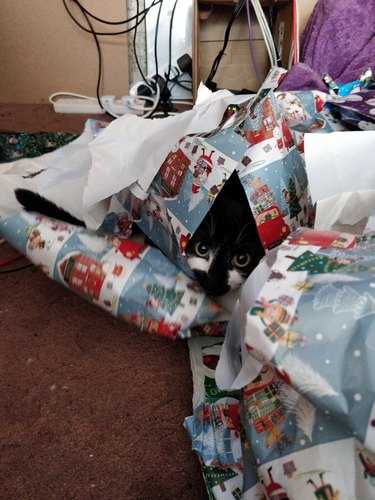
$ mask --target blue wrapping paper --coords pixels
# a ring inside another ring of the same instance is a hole
[[[358,238],[346,233],[324,232],[300,228],[279,248],[276,261],[267,280],[247,315],[244,342],[249,353],[264,365],[257,378],[243,388],[240,413],[249,446],[243,448],[244,472],[244,498],[253,498],[256,492],[265,491],[272,498],[271,492],[277,489],[284,495],[276,498],[352,498],[371,499],[375,493],[375,362],[375,286],[374,281],[375,259],[374,255],[375,241],[370,232]]]
[[[148,332],[168,338],[186,338],[199,334],[221,333],[224,327],[221,307],[208,297],[204,292],[157,249],[136,241],[125,239],[118,235],[99,235],[82,228],[35,214],[27,213],[19,213],[0,220],[0,235],[54,280],[115,316]]]
[[[223,338],[218,337],[189,339],[189,347],[191,366],[193,377],[193,415],[185,419],[184,425],[192,441],[192,448],[198,455],[207,489],[208,494],[210,499],[225,498],[225,493],[233,498],[240,498],[243,486],[243,478],[242,439],[238,418],[240,398],[240,391],[221,391],[216,384],[215,379],[216,366],[220,356]]]
[[[324,107],[327,95],[317,92],[280,93],[273,91],[283,71],[278,68],[273,68],[258,94],[233,107],[237,111],[225,115],[219,127],[205,134],[189,134],[180,138],[165,159],[147,191],[142,191],[139,186],[123,192],[119,196],[124,209],[123,214],[136,221],[143,231],[174,262],[187,273],[192,273],[186,264],[185,247],[214,202],[225,182],[235,170],[238,174],[256,222],[262,245],[266,251],[278,245],[297,227],[312,224],[313,210],[310,202],[303,150],[303,138],[305,133],[315,132],[322,133],[345,129]],[[100,228],[110,232],[114,226],[113,214],[109,214]]]

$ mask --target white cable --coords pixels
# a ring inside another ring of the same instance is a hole
[[[269,56],[271,64],[272,64],[272,55],[269,44],[268,35],[265,30],[264,27],[264,20],[262,15],[263,13],[262,9],[259,5],[259,1],[258,3],[257,0],[252,0],[252,5],[256,15],[258,22],[260,28],[264,39]]]
[[[156,98],[151,98],[144,96],[137,96],[137,98],[140,97],[144,98],[146,100],[150,100],[153,102],[153,106],[151,108],[147,108],[147,112],[142,115],[141,118],[146,118],[151,115],[158,105],[160,96],[160,88],[158,83],[152,80],[155,84],[156,88]],[[115,118],[119,118],[123,115],[117,113],[112,110],[110,105],[105,101],[102,104],[105,111],[110,115]],[[135,107],[130,105],[126,102],[126,106],[131,109],[144,112],[145,111],[145,107]],[[132,99],[133,97],[128,96]]]
[[[79,98],[84,99],[97,101],[97,98],[79,94],[78,93],[66,92],[58,92],[54,93],[49,96],[49,101],[52,105],[54,102],[54,98],[58,96],[70,96]]]
[[[274,41],[262,8],[260,4],[259,0],[251,0],[252,5],[254,9],[265,43],[269,58],[271,67],[277,65],[277,55],[275,46]]]
[[[126,106],[133,110],[138,111],[142,111],[142,113],[145,109],[144,106],[134,104],[134,101],[140,100],[152,102],[154,105],[155,99],[147,96],[128,96],[124,99],[125,98],[121,99],[126,101]]]
[[[175,100],[171,100],[172,103],[188,105],[193,106],[194,104],[193,102],[187,101],[183,101],[176,99]]]
[[[296,4],[295,2],[296,8],[295,12],[296,14],[296,38],[295,43],[296,41],[296,46],[297,62],[299,62],[300,56],[299,34],[299,9],[298,0],[296,0]],[[294,46],[294,41],[292,40],[289,56],[288,61],[288,69],[289,69],[293,66]]]
[[[261,6],[259,2],[259,0],[256,0],[258,5],[258,9],[260,14],[260,18],[262,22],[261,26],[262,28],[263,35],[269,47],[269,51],[271,54],[270,61],[273,66],[277,65],[277,55],[273,37],[269,28],[269,26],[262,7]]]

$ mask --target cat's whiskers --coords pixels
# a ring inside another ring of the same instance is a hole
[[[210,213],[209,211],[209,223],[208,230],[211,237],[215,234],[216,226],[216,225],[218,221],[215,221],[213,216],[211,211]]]
[[[241,244],[242,239],[245,237],[245,232],[249,226],[251,226],[253,222],[251,221],[250,221],[242,228],[235,242],[236,246],[237,245]]]

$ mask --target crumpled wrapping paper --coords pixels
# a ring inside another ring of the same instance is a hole
[[[302,225],[312,224],[313,211],[309,196],[304,157],[304,137],[306,133],[327,133],[346,128],[323,108],[328,95],[317,92],[278,93],[274,91],[285,71],[279,68],[273,68],[256,96],[249,96],[244,100],[238,102],[238,96],[232,96],[237,108],[235,113],[223,118],[218,127],[196,134],[189,133],[179,137],[172,150],[168,153],[145,192],[142,179],[117,195],[117,205],[124,208],[124,214],[137,223],[152,241],[179,266],[189,273],[185,253],[186,246],[214,202],[225,182],[235,170],[238,174],[257,226],[262,246],[267,251],[281,243],[291,231]],[[110,213],[100,228],[111,231],[112,218]],[[143,153],[152,152],[149,145],[145,144]]]
[[[189,349],[191,366],[193,378],[193,415],[185,419],[184,425],[192,441],[192,449],[196,452],[200,462],[209,498],[225,498],[225,492],[229,495],[239,498],[243,488],[243,464],[241,444],[241,435],[238,422],[238,415],[240,399],[240,391],[223,391],[218,388],[215,379],[215,373],[223,342],[223,338],[217,337],[202,337],[189,340]]]
[[[136,241],[124,238],[116,234],[99,235],[82,228],[35,214],[27,213],[17,213],[0,221],[0,237],[4,237],[13,246],[54,280],[115,316],[147,332],[172,339],[189,337],[201,334],[206,335],[222,333],[228,315],[222,311],[222,307],[212,300],[159,250]]]
[[[243,430],[242,452],[243,468],[243,489],[240,498],[253,499],[258,495],[273,498],[372,499],[375,493],[375,362],[375,287],[374,283],[375,255],[374,212],[363,235],[300,228],[279,247],[272,263],[263,270],[266,281],[247,289],[247,296],[241,297],[243,317],[231,320],[216,373],[216,382],[221,390],[241,390],[239,421],[239,430]],[[233,325],[237,330],[237,338],[233,339]]]

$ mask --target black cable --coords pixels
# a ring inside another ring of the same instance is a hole
[[[133,39],[133,50],[135,58],[136,63],[140,74],[143,80],[147,83],[146,80],[146,78],[140,65],[137,52],[136,43],[137,29],[138,25],[135,25]],[[138,19],[139,11],[139,1],[137,0],[136,4],[137,6],[137,17]]]
[[[92,31],[88,29],[80,23],[76,19],[69,9],[67,5],[66,0],[63,0],[64,7],[69,15],[76,25],[80,27],[83,30],[89,33],[95,33],[95,35],[108,36],[124,34],[128,33],[133,30],[135,26],[133,26],[125,30],[113,32],[100,32],[93,30]],[[150,6],[142,11],[143,15],[142,19],[138,19],[135,25],[137,26],[143,23],[149,10],[155,5],[162,3],[163,0],[154,0]],[[80,8],[82,8],[82,13],[85,12],[83,8],[77,0],[71,0]],[[88,17],[86,13],[84,14]]]
[[[149,82],[153,85],[155,83],[155,88],[158,84],[160,88],[160,81],[158,77],[158,67],[157,46],[158,34],[160,19],[161,11],[163,3],[161,1],[159,8],[157,16],[155,28],[154,44],[154,48],[155,68],[156,82]],[[154,109],[148,117],[148,118],[152,118],[153,114],[157,111],[162,101],[162,89],[160,89],[159,98],[158,102],[156,104]]]
[[[171,63],[172,57],[172,41],[173,23],[175,12],[178,2],[178,0],[175,0],[175,2],[172,10],[169,28],[169,38],[168,47],[169,51],[168,56],[169,54],[168,67],[168,72],[166,76],[166,82],[167,86],[170,80]]]
[[[92,31],[88,31],[93,35],[95,43],[97,48],[98,56],[98,73],[96,89],[96,95],[99,106],[104,110],[104,108],[101,102],[100,97],[100,89],[102,69],[102,57],[100,45],[98,38],[96,34],[93,29],[93,27],[88,16],[82,8],[81,11],[87,22],[91,30]],[[79,3],[78,2],[77,4],[80,9],[81,7]],[[62,1],[65,3],[65,0]],[[107,114],[109,114],[108,111]]]
[[[150,8],[157,3],[157,0],[154,0],[154,1],[150,7],[143,10],[143,11],[139,12],[139,1],[137,0],[137,15],[126,19],[121,21],[108,21],[98,17],[93,14],[89,11],[77,0],[70,0],[72,1],[78,5],[81,9],[83,11],[90,17],[101,23],[111,25],[118,25],[125,24],[134,20],[135,19],[137,19],[140,14],[147,13]]]
[[[156,76],[157,74],[158,76],[158,65],[157,48],[158,32],[159,28],[160,18],[162,6],[164,4],[160,3],[159,9],[158,11],[156,23],[155,27],[154,46],[155,69]]]
[[[19,271],[25,269],[34,265],[35,264],[30,263],[16,268],[14,268],[7,270],[0,271],[0,274],[6,274]]]
[[[88,15],[85,10],[77,0],[73,0],[77,5],[80,8],[81,12],[85,19],[90,29],[85,29],[85,31],[91,33],[94,39],[97,50],[98,56],[98,73],[96,89],[96,96],[99,106],[104,110],[106,114],[112,118],[116,118],[116,116],[112,114],[107,110],[104,107],[101,102],[100,95],[100,90],[102,70],[102,56],[101,49],[97,33],[94,29],[92,23],[91,23]],[[65,0],[63,0],[64,4],[65,6]],[[138,7],[138,2],[137,5]]]
[[[173,22],[178,0],[175,0],[172,10],[171,15],[169,26],[168,53],[168,71],[162,76],[165,77],[165,82],[163,82],[163,89],[161,89],[159,101],[155,109],[151,114],[150,117],[156,112],[157,112],[161,105],[163,114],[168,117],[171,106],[171,103],[168,103],[170,94],[170,90],[168,87],[169,83],[174,80],[170,80],[170,74],[172,66],[172,44]],[[158,75],[158,69],[157,46],[158,32],[160,21],[160,17],[162,5],[160,5],[156,24],[154,44],[154,53],[156,69],[156,75]],[[167,93],[169,97],[162,96]]]
[[[268,8],[267,12],[268,14],[268,23],[271,33],[273,32],[273,28],[275,16],[274,1],[275,0],[269,0],[268,4]]]
[[[134,31],[134,35],[133,44],[136,63],[142,77],[145,82],[150,84],[144,75],[137,56],[135,41],[138,26],[142,24],[151,8],[159,3],[159,8],[156,25],[155,36],[155,49],[154,47],[156,70],[156,74],[158,78],[157,41],[160,18],[163,0],[153,0],[149,7],[139,11],[139,3],[137,0],[137,14],[125,21],[113,22],[104,20],[94,15],[81,5],[81,3],[77,0],[71,0],[79,8],[89,27],[87,28],[77,21],[77,20],[69,9],[67,4],[67,0],[62,0],[66,11],[76,25],[77,25],[85,32],[92,34],[97,48],[98,56],[98,75],[96,89],[96,97],[101,108],[111,117],[116,118],[116,116],[107,111],[103,106],[100,99],[100,89],[102,69],[102,55],[98,36],[120,35]],[[137,21],[133,26],[125,30],[114,32],[102,32],[96,31],[90,21],[89,17],[90,17],[106,24],[123,24],[128,21],[136,19]],[[172,14],[171,24],[172,24],[175,9],[178,0],[176,0],[175,3]],[[160,94],[159,101],[155,107],[155,112],[162,99],[162,91]],[[165,84],[165,89],[167,89],[167,84]],[[170,70],[170,62],[169,67],[169,72]]]
[[[171,86],[169,89],[171,93],[175,86],[177,85],[182,88],[188,91],[192,91],[192,86],[188,87],[182,84],[185,83],[192,83],[191,80],[178,80],[178,78],[170,80]]]
[[[217,55],[213,63],[209,74],[206,80],[205,85],[209,87],[216,73],[227,46],[232,25],[235,20],[241,11],[245,4],[245,0],[239,0],[236,4],[233,11],[228,23],[225,33],[224,41],[223,45],[221,49]]]

